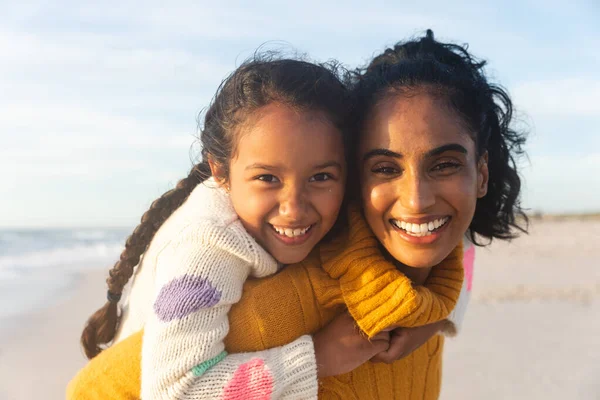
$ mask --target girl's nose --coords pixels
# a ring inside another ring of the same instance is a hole
[[[301,185],[293,185],[282,192],[279,203],[279,211],[280,215],[285,216],[288,220],[293,221],[301,220],[306,212],[306,208],[307,204],[306,199],[305,188]]]

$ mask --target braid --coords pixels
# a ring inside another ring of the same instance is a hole
[[[157,231],[171,214],[182,205],[196,186],[210,176],[210,169],[207,162],[203,162],[194,166],[187,177],[179,181],[175,188],[165,193],[159,198],[153,202],[149,209],[142,217],[140,223],[126,241],[125,247],[118,260],[110,271],[107,280],[109,301],[89,318],[81,336],[81,342],[86,356],[90,359],[99,354],[103,349],[100,345],[105,345],[112,341],[116,333],[120,317],[118,311],[118,301],[126,284],[133,274],[134,269]]]

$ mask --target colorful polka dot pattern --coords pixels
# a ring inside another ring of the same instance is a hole
[[[463,262],[465,278],[467,285],[467,291],[471,291],[472,286],[473,272],[474,266],[475,250],[475,246],[471,245],[464,253]]]
[[[192,369],[192,371],[195,377],[198,377],[202,375],[209,369],[221,361],[227,356],[227,352],[223,351],[213,358],[203,362],[199,364]]]
[[[263,359],[255,358],[246,363],[241,365],[236,371],[231,381],[225,387],[222,400],[239,400],[243,399],[252,400],[269,400],[273,391],[273,377],[271,373],[265,365]]]
[[[200,277],[187,274],[173,280],[164,286],[162,288],[154,304],[154,310],[159,319],[165,322],[181,319],[201,309],[215,306],[221,298],[221,291],[215,288],[207,279]]]

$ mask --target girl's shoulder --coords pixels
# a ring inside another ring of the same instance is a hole
[[[277,265],[273,259],[254,239],[244,228],[233,207],[228,194],[225,189],[216,184],[215,180],[211,178],[199,184],[192,192],[187,199],[165,222],[158,231],[148,251],[163,253],[165,249],[171,249],[177,251],[187,248],[191,251],[205,251],[210,248],[226,250],[237,255],[252,264],[261,265]]]

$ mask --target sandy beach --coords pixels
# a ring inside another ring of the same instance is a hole
[[[600,236],[600,220],[536,221],[531,225],[531,234],[509,243],[497,242],[487,249],[477,249],[472,300],[461,336],[446,341],[442,400],[462,399],[600,399],[600,308],[600,271],[597,259],[600,252],[597,241]],[[63,399],[66,383],[85,362],[78,340],[83,322],[103,300],[105,270],[98,270],[81,276],[73,291],[46,308],[7,320],[1,320],[0,339],[0,400]]]

